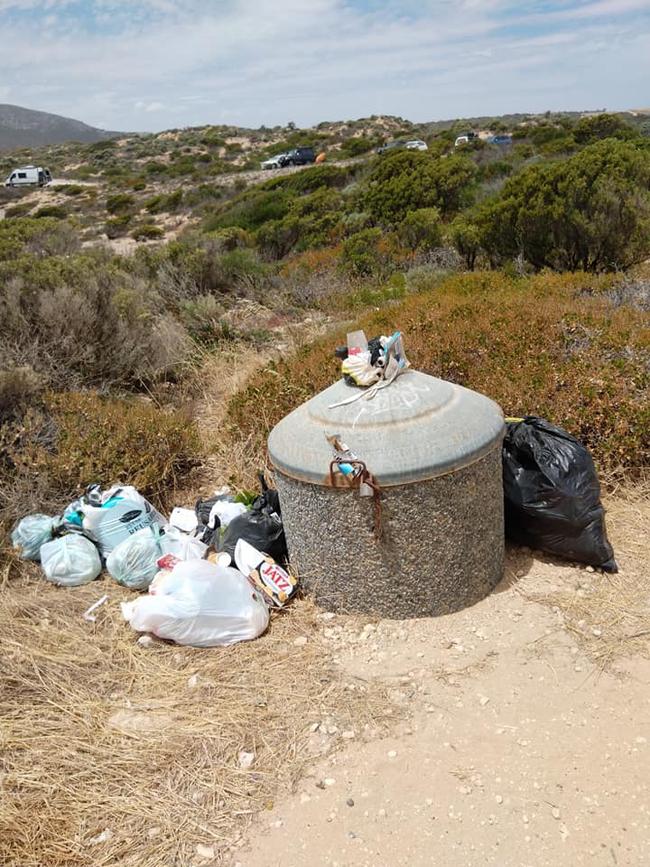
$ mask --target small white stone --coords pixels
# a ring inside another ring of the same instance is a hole
[[[199,678],[198,674],[195,674],[188,678],[187,685],[190,689],[196,688],[199,682]]]
[[[107,842],[113,837],[113,832],[109,829],[105,829],[104,831],[92,838],[88,841],[88,845],[94,846],[102,843]]]
[[[215,855],[214,847],[201,844],[197,844],[196,849],[197,854],[200,858],[207,859],[214,859]]]
[[[312,798],[307,794],[303,792],[300,796],[300,803],[303,804],[309,802]]]
[[[154,644],[154,640],[152,636],[147,634],[145,634],[140,636],[137,640],[138,644],[143,647],[149,647]]]
[[[637,736],[634,741],[638,744],[643,744],[647,743],[647,738],[643,736]]]
[[[585,571],[590,572],[588,573],[593,573],[595,572],[595,568],[593,566],[589,565],[588,564]]]
[[[496,795],[495,799],[498,805],[503,803],[503,796],[499,794],[500,795]]]
[[[270,823],[270,827],[275,828],[281,828],[284,824],[284,820],[280,819]]]
[[[529,817],[525,814],[523,814],[522,819],[525,825],[529,823]]]
[[[479,698],[479,702],[482,707],[486,706],[490,701],[490,698],[486,696],[482,696]]]
[[[320,722],[314,722],[310,727],[310,732],[314,733],[318,731],[320,726]]]
[[[325,786],[330,787],[334,785],[335,785],[336,781],[334,778],[327,778],[323,781]]]
[[[150,838],[154,838],[160,834],[162,830],[160,826],[154,826],[148,830],[147,835]]]
[[[387,754],[388,758],[392,759],[397,757],[397,751],[395,750],[389,750]]]
[[[307,637],[303,636],[300,636],[293,640],[293,645],[297,647],[302,647],[306,645],[308,641]]]
[[[561,816],[561,813],[559,808],[557,807],[553,807],[551,811],[551,814],[554,819],[559,820]]]
[[[336,617],[335,613],[331,612],[325,612],[323,613],[322,613],[317,616],[319,620],[327,622],[331,621]]]
[[[354,739],[356,735],[354,731],[352,730],[347,730],[342,732],[342,738],[348,740]]]
[[[599,628],[593,628],[592,630],[592,634],[597,637],[603,636],[602,635],[602,630]]]
[[[251,767],[255,760],[255,754],[251,752],[244,751],[240,751],[238,755],[239,767],[242,769],[247,769]]]

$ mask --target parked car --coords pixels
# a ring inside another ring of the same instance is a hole
[[[405,145],[406,149],[421,151],[425,151],[428,150],[428,146],[424,141],[420,140],[410,140],[412,141],[407,141]]]
[[[455,141],[454,146],[458,147],[462,145],[467,144],[477,138],[476,133],[472,132],[468,132],[458,136]]]
[[[261,168],[264,170],[268,170],[279,169],[284,165],[283,161],[286,156],[285,152],[271,157],[261,162]]]
[[[509,134],[500,134],[490,137],[488,140],[489,143],[501,146],[508,145],[512,144],[512,136]]]
[[[401,149],[406,147],[406,142],[401,140],[396,140],[382,145],[376,149],[376,153],[380,155],[391,152],[395,150]]]
[[[29,185],[42,187],[52,182],[52,177],[49,169],[30,165],[17,168],[9,175],[5,181],[5,186],[9,187]]]
[[[294,166],[311,164],[315,162],[316,156],[312,147],[298,147],[289,151],[282,155],[281,162],[281,166]]]

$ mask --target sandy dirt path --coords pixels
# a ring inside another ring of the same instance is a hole
[[[457,867],[558,867],[563,864],[602,867],[640,867],[650,864],[650,663],[643,653],[623,660],[627,642],[645,638],[635,622],[648,626],[647,576],[650,569],[647,505],[621,503],[612,507],[612,531],[622,568],[615,590],[608,577],[515,549],[509,553],[505,580],[493,595],[469,610],[442,618],[397,622],[322,615],[323,630],[345,675],[387,683],[403,716],[387,738],[368,730],[333,733],[325,720],[313,738],[321,738],[324,755],[292,796],[261,817],[232,863],[238,867],[382,867],[386,865]]]

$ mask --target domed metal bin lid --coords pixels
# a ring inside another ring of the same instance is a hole
[[[290,478],[326,486],[333,453],[326,436],[338,434],[341,441],[351,449],[383,486],[399,485],[434,478],[474,462],[488,453],[504,435],[504,418],[499,406],[487,397],[458,385],[409,369],[371,399],[363,396],[351,403],[333,406],[360,394],[359,390],[340,380],[293,411],[274,427],[268,441],[269,456],[275,468]]]

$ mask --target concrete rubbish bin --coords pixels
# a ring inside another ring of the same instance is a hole
[[[504,550],[503,502],[501,456],[504,421],[500,408],[487,397],[454,384],[409,369],[372,398],[332,407],[360,393],[341,379],[286,416],[271,432],[268,445],[281,505],[291,562],[306,589],[327,610],[366,613],[395,618],[441,615],[472,605],[490,592],[502,577]],[[329,468],[334,452],[326,436],[337,435],[367,466],[381,487],[381,535],[377,538],[374,497],[361,497],[358,489],[332,487]]]

